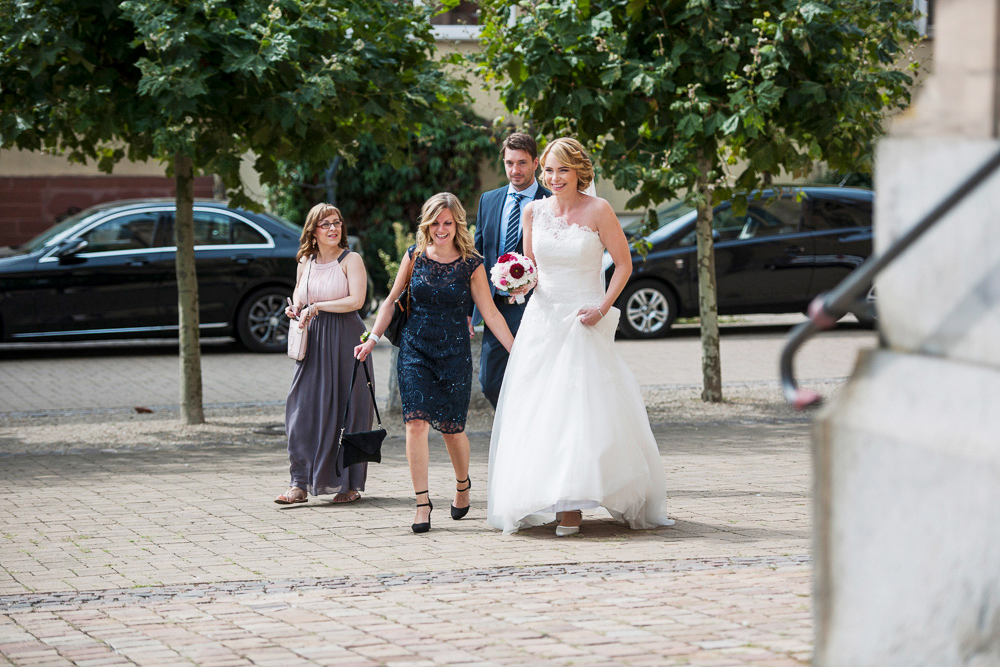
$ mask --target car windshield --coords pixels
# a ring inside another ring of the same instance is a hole
[[[683,201],[669,203],[657,210],[657,224],[646,232],[650,235],[668,225],[677,219],[695,210]],[[627,236],[634,237],[639,235],[642,225],[642,218],[641,216],[623,225],[623,229]]]
[[[259,214],[279,224],[289,230],[297,234],[301,234],[303,227],[278,216],[276,214],[264,212],[264,213]]]
[[[14,252],[25,254],[33,252],[46,246],[51,239],[71,228],[85,218],[90,216],[94,213],[94,209],[88,209],[75,214],[65,219],[28,241],[16,247]]]

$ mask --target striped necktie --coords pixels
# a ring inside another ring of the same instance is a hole
[[[510,193],[514,200],[514,204],[509,215],[503,253],[511,252],[515,250],[520,236],[520,220],[521,214],[520,201],[527,196],[517,193]]]

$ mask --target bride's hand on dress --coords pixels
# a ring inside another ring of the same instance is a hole
[[[578,311],[578,315],[582,323],[588,326],[592,326],[598,323],[603,317],[603,316],[598,307],[584,307]]]

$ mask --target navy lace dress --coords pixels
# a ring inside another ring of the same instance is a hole
[[[410,316],[402,334],[397,369],[404,421],[424,420],[442,433],[459,433],[464,431],[471,393],[472,373],[471,343],[468,331],[467,316],[471,310],[472,300],[470,284],[472,274],[482,263],[482,259],[475,256],[465,260],[459,258],[449,263],[439,263],[420,254],[415,261],[411,281],[411,305]],[[414,256],[416,246],[411,246],[408,251],[410,258]]]

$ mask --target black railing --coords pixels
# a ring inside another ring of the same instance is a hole
[[[809,320],[795,327],[790,333],[780,359],[780,370],[782,387],[786,400],[799,410],[819,404],[823,399],[818,393],[799,387],[794,377],[793,362],[798,349],[818,331],[829,329],[857,303],[863,294],[873,285],[875,277],[940,219],[987,179],[1000,167],[1000,151],[980,167],[912,228],[880,255],[871,257],[832,290],[815,298],[810,305],[808,311]]]

